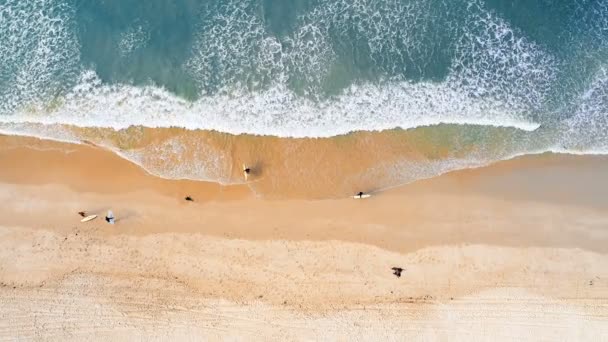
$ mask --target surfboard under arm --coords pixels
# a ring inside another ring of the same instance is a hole
[[[243,164],[242,167],[242,169],[245,180],[248,180],[248,173],[245,171],[247,168],[245,164]]]

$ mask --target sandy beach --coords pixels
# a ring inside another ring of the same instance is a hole
[[[608,157],[546,154],[519,158],[476,169],[458,171],[374,194],[367,200],[340,199],[312,200],[298,198],[266,199],[255,194],[247,184],[229,186],[193,181],[167,180],[152,176],[133,164],[102,148],[3,135],[0,139],[0,245],[0,340],[173,340],[177,339],[312,340],[603,340],[608,332]],[[94,221],[81,224],[78,210],[102,216]],[[109,208],[117,215],[116,225],[107,225],[102,217]],[[391,267],[403,267],[401,278],[392,274]],[[195,202],[182,200],[189,194]]]
[[[608,1],[394,0],[170,0],[124,1],[0,0],[0,341],[608,341]]]

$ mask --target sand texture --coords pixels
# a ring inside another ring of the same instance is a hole
[[[521,158],[478,169],[455,172],[375,194],[368,200],[337,199],[311,200],[286,196],[281,200],[262,198],[247,184],[227,186],[201,182],[165,180],[147,174],[140,168],[104,150],[89,145],[72,145],[26,138],[0,137],[0,266],[0,340],[263,340],[463,340],[498,340],[597,341],[608,340],[608,188],[608,157],[543,155]],[[107,225],[102,218],[81,224],[78,210],[102,216],[110,208],[118,216],[116,225]],[[390,267],[403,267],[402,277],[394,276]],[[193,196],[194,202],[183,201],[185,195]]]

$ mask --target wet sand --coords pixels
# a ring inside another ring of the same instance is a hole
[[[243,184],[242,165],[251,166],[254,174],[247,186],[258,195],[268,199],[298,198],[303,199],[333,199],[342,198],[359,191],[375,191],[438,175],[446,171],[484,165],[496,160],[507,158],[517,152],[508,141],[522,141],[528,139],[527,132],[510,128],[451,125],[440,125],[409,130],[396,129],[378,132],[362,131],[330,138],[283,138],[243,134],[235,135],[213,131],[191,130],[180,128],[150,128],[135,126],[116,131],[109,128],[86,128],[67,125],[30,125],[34,136],[53,136],[72,141],[83,141],[110,149],[141,166],[151,174],[171,179],[189,179],[216,182],[223,184]]]
[[[65,144],[28,138],[0,137],[0,263],[0,338],[69,340],[200,339],[218,340],[227,338],[304,340],[311,339],[386,339],[390,340],[423,339],[481,340],[500,339],[600,340],[608,334],[608,204],[608,157],[545,155],[525,157],[477,169],[461,171],[381,192],[366,200],[341,199],[309,200],[297,196],[276,200],[259,198],[249,184],[226,186],[202,182],[166,180],[151,176],[134,164],[95,146]],[[81,224],[77,211],[102,215],[111,208],[118,218],[116,226],[107,225],[101,218]],[[405,268],[400,279],[392,275],[391,266]],[[189,194],[196,202],[182,200]]]

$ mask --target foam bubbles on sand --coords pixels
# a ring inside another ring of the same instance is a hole
[[[116,151],[112,146],[108,147],[114,150],[122,157],[142,166],[147,172],[160,177],[172,179],[189,179],[218,182],[226,185],[232,181],[228,174],[232,161],[227,152],[213,147],[204,141],[204,137],[195,138],[183,136],[171,138],[160,143],[152,143],[142,148]]]

